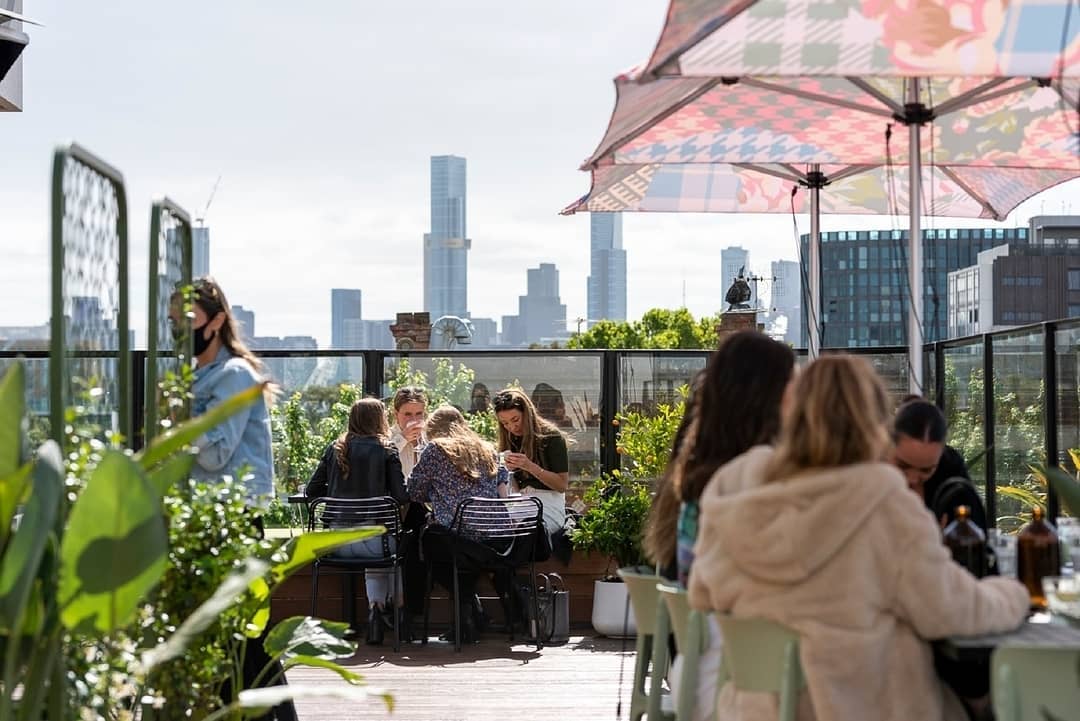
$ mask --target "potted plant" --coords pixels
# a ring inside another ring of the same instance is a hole
[[[648,484],[616,470],[594,482],[586,491],[583,498],[587,507],[570,536],[576,549],[600,553],[608,558],[608,565],[604,576],[594,582],[592,622],[597,633],[608,636],[633,635],[636,631],[633,614],[626,615],[626,587],[614,573],[615,569],[645,565],[641,542],[643,528],[651,503]]]

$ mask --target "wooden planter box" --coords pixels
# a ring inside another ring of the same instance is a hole
[[[572,627],[582,628],[591,626],[593,586],[595,580],[602,577],[608,569],[608,559],[599,555],[574,552],[569,566],[553,558],[537,566],[537,573],[557,573],[562,577],[570,595],[570,621]],[[309,566],[297,572],[275,590],[271,604],[271,618],[273,622],[295,615],[309,615],[311,611],[312,580]],[[316,615],[331,620],[345,620],[348,607],[343,601],[344,576],[330,571],[320,573],[319,594]],[[432,593],[432,622],[445,624],[450,616],[450,604],[445,591],[437,586]],[[362,624],[366,620],[368,604],[364,595],[364,586],[361,574],[354,577],[353,611],[355,620]],[[490,583],[482,580],[480,590],[485,609],[492,618],[501,621],[503,614],[500,604]]]

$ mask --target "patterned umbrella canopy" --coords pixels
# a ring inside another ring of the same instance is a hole
[[[1044,189],[1080,175],[1077,102],[1080,97],[1080,9],[1073,15],[1069,0],[1025,0],[973,2],[950,0],[749,0],[672,0],[664,29],[650,60],[639,70],[616,79],[618,102],[604,139],[582,168],[593,172],[592,192],[566,209],[607,211],[790,212],[796,182],[811,190],[795,198],[795,210],[811,211],[811,235],[818,233],[818,212],[910,214],[910,287],[921,287],[920,214],[1003,218],[1023,200]],[[921,390],[920,292],[911,295],[912,390]],[[813,317],[817,303],[817,244],[811,243],[809,308]],[[922,208],[923,194],[929,193],[929,208]]]

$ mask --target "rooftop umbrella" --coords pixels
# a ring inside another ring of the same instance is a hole
[[[921,391],[922,359],[918,346],[922,300],[920,228],[922,185],[931,185],[935,214],[1003,218],[1015,205],[1036,192],[1080,174],[1072,116],[1080,89],[1080,11],[1071,19],[1066,1],[1015,2],[999,14],[964,4],[856,2],[673,0],[656,51],[642,70],[617,80],[619,99],[607,135],[583,168],[594,171],[593,192],[569,209],[786,211],[787,187],[797,178],[810,188],[811,234],[817,236],[818,189],[831,181],[826,209],[836,212],[903,212],[911,214],[909,262],[911,297],[909,335],[912,388]],[[817,243],[811,243],[810,283],[817,286]],[[896,133],[886,148],[885,132],[888,125],[908,125],[909,133]],[[810,315],[815,318],[820,295],[811,287]],[[908,165],[906,184],[891,168]],[[944,9],[952,13],[944,24],[933,13]],[[928,122],[933,130],[924,140],[919,129]]]

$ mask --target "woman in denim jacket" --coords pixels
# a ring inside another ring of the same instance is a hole
[[[191,322],[193,353],[195,361],[193,415],[201,415],[238,393],[267,380],[265,367],[240,339],[237,325],[223,291],[211,277],[195,280]],[[273,493],[273,467],[269,405],[273,393],[269,391],[249,407],[234,414],[196,440],[197,455],[191,476],[200,480],[217,481],[226,475],[243,484],[248,503],[257,513],[265,508]],[[182,335],[179,308],[175,308],[172,317],[174,336]]]

